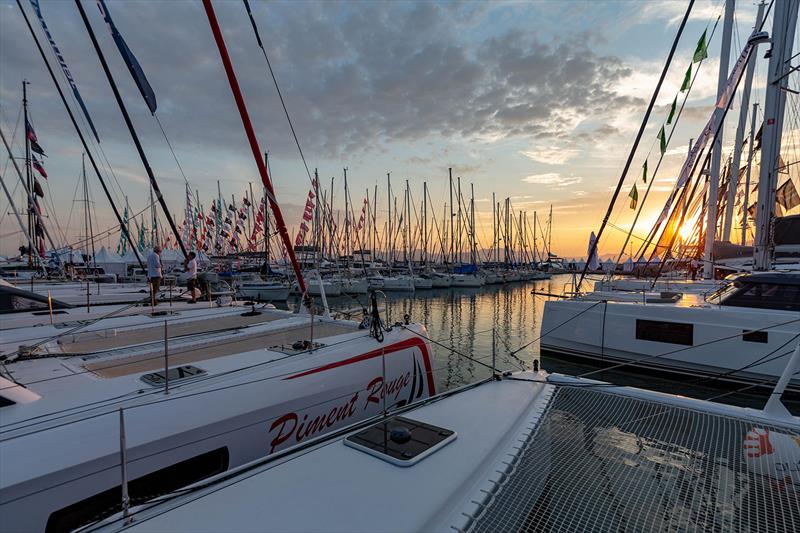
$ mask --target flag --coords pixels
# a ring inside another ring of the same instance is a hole
[[[660,140],[660,150],[662,156],[666,151],[666,139],[664,127],[662,126],[658,135],[658,139]]]
[[[706,36],[707,30],[704,31],[697,44],[695,51],[693,55],[693,63],[697,63],[708,57],[707,51],[707,47]]]
[[[782,207],[787,211],[799,205],[800,205],[800,196],[791,179],[789,179],[780,187],[776,191],[776,203]]]
[[[677,95],[671,105],[670,111],[666,122],[668,125],[672,123],[676,111],[677,99]]]
[[[114,24],[112,20],[109,12],[103,0],[97,0],[97,4],[101,14],[105,21],[121,55],[143,98],[151,113],[155,113],[157,106],[156,97],[140,65],[132,52],[129,48]]]
[[[243,199],[243,204],[248,207],[252,204],[246,196]]]
[[[630,199],[631,197],[630,205],[630,209],[636,209],[636,208],[638,201],[638,193],[637,188],[635,182],[629,194]]]
[[[692,72],[692,68],[691,64],[690,64],[685,74],[683,82],[680,88],[680,92],[684,92],[688,90],[691,84]]]
[[[48,178],[48,176],[43,166],[40,161],[38,161],[36,157],[32,154],[31,163],[32,168],[33,168],[38,171],[40,175],[46,179]]]
[[[29,122],[26,121],[26,135],[28,140],[30,144],[30,149],[34,152],[42,156],[46,156],[45,155],[44,151],[38,143],[38,139],[32,126]]]
[[[43,198],[44,196],[44,192],[39,181],[34,176],[34,191],[37,196]]]
[[[52,50],[59,63],[60,67],[72,90],[74,96],[79,105],[96,140],[99,144],[99,137],[80,93],[62,54],[55,42],[43,17],[39,3],[39,0],[29,0],[36,14],[42,28],[48,40]]]
[[[647,183],[647,179],[648,163],[646,159],[643,165],[643,172],[642,176],[644,184],[645,183]]]

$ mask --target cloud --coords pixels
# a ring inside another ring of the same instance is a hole
[[[582,182],[584,178],[577,176],[563,177],[558,173],[551,172],[547,173],[530,175],[522,178],[522,181],[531,184],[544,185],[555,188],[562,188],[577,184]]]
[[[534,161],[554,165],[563,165],[579,154],[579,150],[574,148],[568,148],[556,146],[546,146],[548,147],[534,148],[530,150],[521,151],[520,154]]]

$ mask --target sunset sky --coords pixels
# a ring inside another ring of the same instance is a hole
[[[492,191],[500,199],[510,196],[513,207],[544,216],[552,203],[554,218],[553,250],[564,257],[585,256],[589,232],[598,228],[687,5],[683,2],[265,2],[253,1],[254,13],[310,167],[317,167],[326,185],[334,175],[340,199],[342,168],[346,167],[354,201],[360,203],[366,189],[379,183],[379,213],[385,214],[385,175],[390,171],[396,192],[409,180],[416,200],[421,198],[422,184],[426,179],[439,214],[447,196],[447,167],[462,178],[462,188],[474,183],[480,235],[490,240]],[[240,198],[248,183],[260,183],[200,1],[108,1],[107,5],[121,34],[141,64],[158,98],[158,114],[191,185],[208,205],[220,179],[223,195]],[[22,156],[21,80],[29,80],[30,114],[46,158],[48,206],[52,200],[57,220],[47,221],[71,240],[82,231],[81,205],[75,202],[82,149],[14,1],[0,3],[0,125],[7,136],[16,130],[15,156]],[[269,151],[277,196],[291,225],[297,226],[309,183],[242,2],[220,0],[214,4],[263,149]],[[42,1],[42,10],[97,127],[103,150],[117,178],[109,177],[118,200],[127,195],[134,211],[148,202],[147,179],[73,1]],[[172,211],[183,211],[183,179],[161,134],[130,77],[92,0],[83,1]],[[721,21],[662,165],[637,233],[646,233],[673,184],[691,137],[695,138],[710,115],[716,91]],[[651,172],[657,150],[656,135],[679,88],[699,38],[722,15],[722,1],[697,1],[621,196],[625,198],[651,148]],[[600,252],[614,255],[633,215],[623,200],[615,210]],[[756,5],[742,0],[737,7],[731,66],[753,28]],[[4,197],[0,201],[0,254],[11,254],[23,242]],[[94,175],[88,176],[100,228],[113,227],[112,215]],[[762,50],[757,56],[754,101],[763,102],[765,63]],[[2,177],[12,189],[18,182],[4,152]],[[43,45],[47,45],[28,0],[22,2]],[[735,119],[725,129],[725,146],[733,142]],[[732,113],[738,118],[738,99]]]

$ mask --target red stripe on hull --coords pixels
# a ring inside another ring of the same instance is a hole
[[[421,339],[417,337],[412,337],[391,345],[349,358],[334,362],[284,378],[284,380],[290,380],[348,365],[400,351],[407,348],[417,347],[421,351],[429,388],[429,395],[435,395],[435,389],[429,351],[426,343]]]

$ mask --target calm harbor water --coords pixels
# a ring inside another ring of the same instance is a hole
[[[434,347],[434,373],[438,391],[444,390],[471,383],[489,376],[492,363],[493,327],[496,332],[495,339],[496,366],[500,371],[530,369],[537,360],[546,371],[575,375],[597,370],[597,366],[549,357],[539,358],[539,335],[546,297],[531,292],[561,294],[571,286],[572,275],[557,275],[548,280],[485,286],[477,289],[445,289],[423,290],[412,293],[390,292],[386,303],[379,300],[379,306],[385,306],[384,320],[388,314],[391,324],[402,320],[408,314],[411,321],[424,324]],[[733,392],[729,389],[693,383],[691,379],[677,380],[641,372],[621,370],[607,370],[591,375],[594,379],[698,398],[706,399]],[[717,401],[752,407],[762,407],[767,397],[761,394],[745,392],[728,394]],[[367,304],[367,295],[355,297],[343,296],[328,299],[332,312],[347,310],[351,312]],[[792,399],[790,409],[800,413],[800,401]]]

